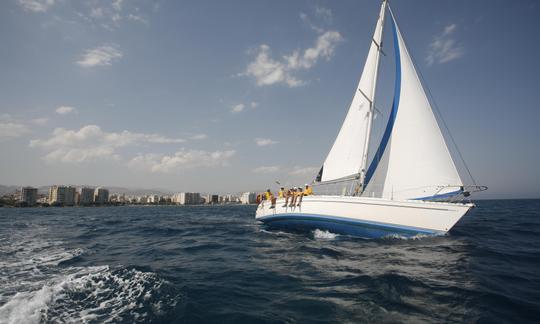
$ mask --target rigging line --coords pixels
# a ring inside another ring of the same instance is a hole
[[[420,66],[415,62],[417,62],[413,54],[409,52],[409,56],[410,56],[421,80],[422,85],[427,91],[432,103],[444,126],[450,138],[450,139],[458,154],[460,159],[473,183],[473,184],[477,186],[477,183],[470,170],[456,142],[442,114],[428,84],[427,83],[420,69],[416,67]],[[394,15],[393,17],[397,24],[397,21]],[[401,38],[405,38],[403,34],[401,34]]]

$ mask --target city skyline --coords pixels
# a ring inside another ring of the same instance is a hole
[[[105,1],[83,2],[16,0],[0,3],[0,37],[6,45],[2,51],[0,85],[4,94],[0,102],[1,185],[41,186],[62,183],[165,189],[169,191],[240,192],[275,188],[277,180],[287,186],[301,185],[314,179],[344,118],[366,56],[379,5],[378,1],[314,2],[286,2],[240,1],[232,3],[155,1]],[[466,1],[415,2],[393,1],[413,56],[477,182],[490,187],[489,191],[477,197],[512,198],[540,197],[540,174],[535,170],[540,160],[536,122],[539,116],[535,97],[540,67],[536,62],[540,47],[534,39],[540,25],[537,19],[538,5],[533,1],[470,2]],[[393,92],[393,57],[388,54],[381,63],[381,76],[377,99],[382,111],[375,121],[375,143],[386,121]],[[515,45],[520,44],[520,60],[515,60]],[[391,44],[388,25],[385,39]]]

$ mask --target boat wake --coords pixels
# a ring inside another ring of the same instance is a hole
[[[62,242],[49,241],[36,238],[16,238],[12,236],[7,239],[3,239],[2,243],[7,241],[20,242],[15,244],[1,244],[0,255],[6,256],[0,263],[1,276],[0,283],[0,324],[15,323],[29,324],[47,322],[59,322],[90,323],[152,321],[174,313],[178,302],[183,300],[179,290],[173,285],[152,272],[148,272],[132,267],[122,267],[114,268],[107,265],[86,267],[68,266],[85,253],[82,249],[64,249]]]
[[[333,233],[326,230],[325,230],[316,229],[312,231],[313,238],[323,240],[333,240],[340,236],[339,234]]]

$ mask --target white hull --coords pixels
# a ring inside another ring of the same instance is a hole
[[[300,207],[283,207],[285,199],[278,199],[275,208],[271,208],[270,201],[263,201],[258,207],[255,218],[273,227],[285,227],[295,229],[326,229],[337,233],[350,234],[365,237],[380,237],[394,234],[408,236],[420,234],[434,235],[447,233],[474,204],[432,202],[413,200],[392,200],[380,198],[353,197],[347,196],[327,196],[318,195],[304,197]]]

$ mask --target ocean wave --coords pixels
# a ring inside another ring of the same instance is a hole
[[[340,236],[339,234],[333,233],[326,230],[314,229],[316,230],[312,231],[313,236],[315,239],[328,240],[333,240]]]
[[[432,234],[428,235],[429,234],[417,234],[413,236],[408,236],[397,234],[390,234],[380,238],[383,240],[418,240],[436,237],[439,236],[444,236],[445,234],[436,235]]]
[[[181,300],[179,292],[168,282],[160,278],[154,272],[145,272],[130,268],[113,270],[108,266],[99,266],[95,267],[73,268],[74,273],[55,277],[43,285],[39,290],[19,292],[0,308],[0,323],[38,323],[43,321],[58,322],[80,322],[89,323],[93,322],[144,321],[158,318],[176,306],[177,302]]]

